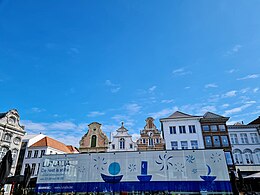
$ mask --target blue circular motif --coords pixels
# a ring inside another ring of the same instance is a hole
[[[114,162],[110,164],[109,167],[109,173],[112,175],[117,175],[120,171],[120,167],[119,163],[115,162]]]

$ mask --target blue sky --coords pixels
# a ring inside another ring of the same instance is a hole
[[[80,139],[86,132],[88,123],[96,121],[103,125],[103,129],[107,134],[119,128],[122,120],[131,134],[138,134],[145,124],[145,119],[149,116],[155,117],[157,127],[160,128],[159,119],[168,116],[177,110],[190,114],[201,115],[208,111],[231,117],[229,123],[240,121],[247,123],[260,116],[260,11],[260,1],[189,0],[149,1],[122,0],[100,1],[79,0],[37,1],[0,0],[0,112],[5,112],[13,108],[18,109],[21,117],[21,124],[25,125],[28,133],[43,133],[66,143],[77,146]]]

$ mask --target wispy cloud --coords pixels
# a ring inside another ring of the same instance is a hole
[[[244,88],[239,91],[243,94],[246,93],[251,89],[249,88]]]
[[[192,87],[189,86],[187,86],[183,89],[190,89]]]
[[[226,56],[228,56],[236,53],[243,47],[241,45],[237,44],[233,46],[233,48],[226,52]]]
[[[219,86],[214,83],[210,83],[208,84],[207,84],[203,87],[208,88],[217,88]]]
[[[62,142],[67,145],[71,145],[78,146],[79,142],[79,141],[88,127],[88,124],[84,123],[77,124],[70,121],[58,121],[46,123],[44,122],[34,122],[30,120],[21,120],[21,125],[24,125],[27,133],[30,134],[37,134],[42,133],[53,138]]]
[[[225,72],[227,72],[227,73],[231,74],[237,71],[237,69],[231,69]]]
[[[157,86],[153,86],[149,88],[148,90],[151,94],[157,87]]]
[[[223,104],[222,107],[227,108],[225,107],[229,107],[229,104],[225,103],[227,104]]]
[[[96,117],[101,116],[106,114],[103,112],[97,111],[93,111],[91,112],[86,116],[91,117]]]
[[[183,76],[188,74],[192,74],[192,72],[190,71],[188,71],[184,68],[178,68],[180,69],[176,69],[172,71],[173,75],[179,76]]]
[[[248,75],[244,77],[239,78],[236,80],[242,80],[251,79],[255,79],[259,77],[259,74],[252,74]]]
[[[47,110],[40,108],[36,107],[32,107],[34,108],[31,108],[31,112],[36,113],[38,113],[46,111]]]
[[[125,108],[128,113],[128,114],[133,115],[131,114],[135,114],[139,112],[140,112],[140,110],[142,107],[136,103],[130,103],[132,104],[127,104],[124,106]]]
[[[253,105],[253,103],[248,103],[246,104],[245,104],[241,106],[227,110],[224,112],[224,115],[230,115],[240,112],[249,107]]]
[[[106,80],[105,83],[105,85],[109,87],[111,92],[113,93],[117,93],[121,88],[119,84],[116,84],[110,81],[111,80]]]
[[[224,98],[227,98],[236,96],[237,92],[236,90],[232,90],[232,91],[227,92],[221,96]]]
[[[161,103],[171,103],[175,101],[172,99],[164,99],[166,100],[162,100]]]
[[[152,118],[156,119],[164,117],[167,117],[174,112],[178,110],[178,107],[174,107],[172,108],[168,108],[161,110],[157,112],[150,113],[147,115],[154,117]]]
[[[254,88],[253,91],[255,93],[257,93],[259,89],[260,88]]]

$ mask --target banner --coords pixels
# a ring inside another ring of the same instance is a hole
[[[44,156],[42,160],[37,181],[37,192],[91,192],[132,191],[162,191],[193,192],[206,191],[227,192],[231,191],[227,166],[223,150],[184,150],[180,151],[156,151],[134,152],[99,153],[59,155],[54,155]]]

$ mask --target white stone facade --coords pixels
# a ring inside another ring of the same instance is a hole
[[[238,123],[234,125],[228,125],[228,130],[231,143],[233,157],[236,168],[236,169],[240,169],[243,173],[248,172],[248,173],[253,172],[260,171],[260,137],[259,135],[260,125],[243,125]]]
[[[25,133],[24,127],[20,125],[20,117],[17,111],[18,110],[13,109],[5,113],[0,113],[0,162],[8,150],[12,150],[12,156],[13,162],[11,170],[10,175],[14,175],[18,158],[19,153],[22,141],[22,139]]]
[[[116,133],[112,138],[112,140],[110,144],[109,143],[109,147],[108,151],[110,152],[119,151],[135,151],[137,150],[136,141],[135,143],[132,139],[132,135],[129,134],[127,129],[124,126],[122,122],[122,126],[118,129]]]
[[[200,121],[199,121],[201,117],[197,116],[193,116],[177,111],[167,118],[160,119],[161,124],[162,128],[163,136],[165,142],[166,150],[188,149],[205,149],[204,145]]]

